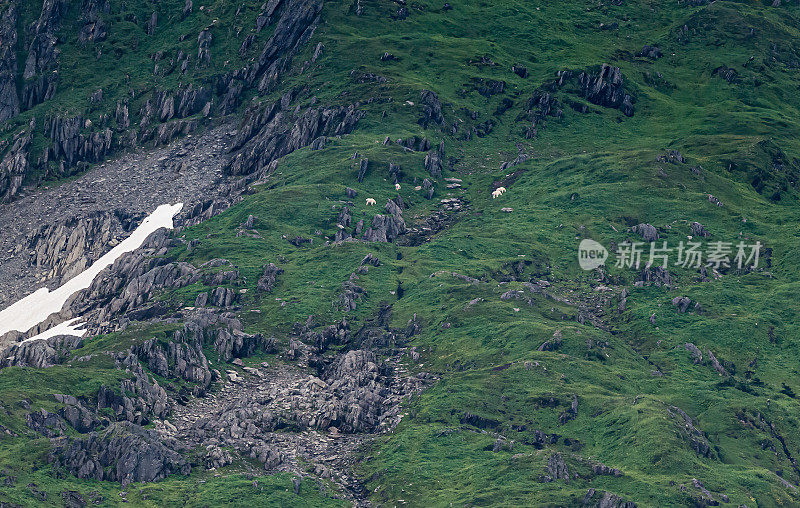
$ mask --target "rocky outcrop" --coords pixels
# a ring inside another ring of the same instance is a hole
[[[605,491],[601,493],[594,488],[589,488],[581,502],[581,506],[585,507],[602,508],[636,508],[637,504],[631,501],[627,501],[621,496]]]
[[[186,119],[200,113],[204,118],[211,114],[212,91],[209,87],[190,85],[173,91],[156,91],[151,98],[144,102],[140,110],[141,119],[139,123],[138,143],[153,141],[157,146],[166,144],[179,135],[184,135],[195,130],[199,127],[199,119]],[[122,123],[127,123],[127,106],[125,106]]]
[[[621,110],[627,116],[633,116],[634,112],[633,99],[631,95],[627,94],[624,90],[622,73],[618,67],[614,67],[604,63],[597,75],[593,75],[585,72],[580,74],[578,78],[583,94],[590,102],[603,106]]]
[[[51,455],[50,459],[56,467],[62,467],[79,478],[120,482],[124,486],[134,482],[150,482],[160,480],[173,473],[189,474],[190,465],[176,450],[169,446],[170,442],[159,436],[156,432],[128,422],[119,422],[111,425],[102,432],[94,432],[85,438],[67,440],[57,445]]]
[[[257,290],[265,292],[271,292],[274,288],[277,282],[277,277],[285,271],[272,263],[269,263],[265,268],[257,284]]]
[[[676,279],[675,276],[662,266],[651,266],[648,264],[643,268],[636,280],[641,281],[642,285],[647,285],[652,284],[658,286],[664,286],[670,288],[674,285]]]
[[[79,316],[88,321],[90,325],[108,321],[146,302],[158,291],[168,287],[179,288],[199,281],[201,276],[197,269],[187,263],[173,263],[164,256],[168,248],[175,245],[175,240],[171,239],[164,230],[159,230],[149,236],[140,249],[123,255],[96,277],[88,288],[75,294],[67,300],[62,310],[63,318],[68,319]]]
[[[685,343],[684,348],[691,353],[692,359],[694,364],[699,364],[703,361],[703,356],[699,348],[698,348],[692,343]]]
[[[262,109],[250,111],[246,114],[233,145],[232,150],[235,154],[227,168],[227,172],[232,175],[246,175],[267,167],[273,161],[295,150],[309,145],[320,136],[338,136],[351,132],[363,114],[353,105],[328,108],[322,107],[308,109],[295,120],[293,110],[290,106],[294,95],[290,92],[282,99]]]
[[[657,229],[650,224],[642,223],[630,228],[633,232],[638,234],[647,242],[653,242],[659,239],[659,235]]]
[[[359,278],[354,272],[348,280],[341,285],[343,289],[339,296],[337,308],[344,312],[349,312],[355,310],[357,306],[356,301],[366,294],[366,290],[355,282]]]
[[[59,51],[56,46],[57,42],[56,31],[60,28],[66,5],[63,0],[44,0],[41,12],[37,21],[33,23],[30,29],[31,35],[31,41],[28,48],[28,53],[23,74],[24,83],[22,94],[22,99],[25,109],[29,109],[38,104],[51,98],[55,93],[58,77],[57,71]]]
[[[691,235],[698,237],[711,237],[710,233],[706,230],[704,226],[698,222],[692,222],[690,225]]]
[[[212,372],[202,350],[203,340],[186,340],[187,338],[194,339],[196,331],[187,324],[182,332],[176,332],[174,341],[165,343],[154,338],[132,348],[131,352],[153,372],[165,378],[175,378],[184,380],[195,384],[192,393],[196,396],[202,394],[208,389],[213,378]]]
[[[11,366],[24,366],[38,368],[48,367],[62,363],[66,358],[69,352],[82,346],[84,341],[80,338],[73,336],[57,336],[42,340],[30,341],[12,345],[0,351],[0,368]]]
[[[726,81],[730,84],[734,84],[739,82],[739,75],[736,70],[725,65],[723,65],[716,68],[712,71],[712,76],[717,76]]]
[[[405,222],[402,216],[402,211],[398,205],[392,200],[388,200],[385,208],[387,215],[378,214],[373,217],[372,225],[368,228],[364,234],[364,240],[371,242],[391,242],[406,232],[406,227]]]
[[[247,70],[247,81],[252,85],[260,76],[259,91],[264,91],[277,80],[276,74],[286,67],[295,51],[310,38],[319,20],[323,2],[319,0],[286,0],[283,6],[281,15],[276,24],[273,34],[266,43],[257,60]],[[273,3],[273,12],[279,3]]]
[[[597,71],[582,71],[576,75],[574,71],[559,71],[554,86],[559,89],[569,82],[576,83],[579,94],[590,102],[604,107],[618,109],[627,116],[634,116],[633,96],[626,92],[624,85],[624,81],[620,68],[604,63]]]
[[[16,4],[12,2],[6,6],[0,14],[0,124],[20,113],[20,102],[16,84],[17,66],[17,28],[18,14]]]
[[[426,170],[434,179],[442,177],[443,169],[443,151],[433,150],[426,154],[424,161],[424,165]]]
[[[213,38],[211,31],[208,29],[203,29],[198,36],[198,45],[197,62],[196,66],[199,68],[204,68],[210,65],[211,58],[210,49],[211,42]]]
[[[647,44],[635,55],[639,57],[644,57],[653,59],[657,59],[662,57],[663,55],[662,51],[656,46]]]
[[[73,396],[60,394],[53,394],[56,401],[65,405],[57,413],[79,433],[86,433],[95,429],[100,423],[96,415],[85,406],[83,401]]]
[[[691,299],[687,297],[683,296],[679,296],[672,299],[672,305],[676,307],[680,313],[684,313],[688,310],[691,303]]]
[[[47,120],[44,126],[45,133],[51,140],[45,159],[40,163],[45,164],[49,161],[56,161],[60,163],[59,173],[63,176],[69,176],[73,172],[69,170],[77,166],[101,161],[111,152],[113,137],[113,131],[109,128],[93,131],[91,129],[91,122],[80,116],[69,118],[56,117]]]
[[[334,237],[334,242],[340,242],[351,238],[351,235],[348,231],[350,230],[352,223],[352,215],[349,206],[344,205],[337,216],[337,230]]]
[[[422,115],[418,121],[418,122],[423,128],[427,128],[432,123],[441,127],[445,126],[445,120],[442,111],[442,105],[436,93],[428,90],[423,90],[421,93],[421,99]]]
[[[677,407],[673,406],[666,409],[668,417],[672,418],[678,432],[678,437],[687,442],[690,448],[703,457],[713,457],[715,454],[704,432],[703,432],[695,426],[693,421],[684,411]]]
[[[107,36],[107,27],[101,15],[110,13],[110,4],[109,0],[86,0],[82,3],[81,14],[81,18],[82,26],[78,35],[78,40],[80,44],[94,43],[103,41]]]
[[[122,353],[117,360],[117,368],[128,370],[133,377],[129,379],[123,379],[118,386],[118,393],[114,388],[101,385],[97,395],[97,410],[110,408],[114,418],[118,421],[128,421],[138,424],[145,425],[150,422],[153,417],[160,418],[167,416],[170,411],[171,403],[164,388],[154,379],[143,370],[138,358],[131,352]]]
[[[560,479],[570,482],[570,472],[561,454],[557,452],[549,457],[546,468],[548,473],[543,477],[543,481],[548,482]]]
[[[51,438],[62,436],[66,428],[63,419],[55,413],[51,413],[44,409],[39,410],[26,415],[26,425],[32,430],[46,437]]]
[[[548,117],[559,118],[563,117],[563,111],[561,103],[550,93],[544,90],[537,90],[526,102],[524,108],[525,112],[518,117],[517,120],[527,120],[530,124],[525,131],[525,139],[532,139],[536,137],[543,121]]]
[[[29,171],[30,167],[28,159],[33,137],[33,129],[35,125],[35,120],[32,120],[28,129],[15,135],[10,144],[10,146],[5,152],[0,159],[0,202],[8,201],[16,195]]]
[[[25,248],[30,254],[29,265],[49,271],[44,275],[49,279],[56,277],[62,277],[67,280],[80,273],[119,242],[136,227],[142,216],[130,214],[121,209],[107,212],[95,212],[83,217],[75,217],[62,222],[42,226],[28,238]]]
[[[381,364],[373,352],[354,350],[338,357],[319,377],[284,370],[267,373],[263,370],[253,370],[255,377],[223,400],[217,399],[214,408],[185,429],[190,442],[209,443],[234,447],[247,455],[253,456],[253,447],[269,446],[270,433],[283,428],[298,432],[311,429],[324,430],[335,427],[337,432],[350,434],[375,432],[396,422],[402,399],[425,384],[419,377],[400,380],[392,377],[393,370],[390,366]]]
[[[404,235],[396,240],[398,244],[405,245],[416,246],[431,240],[434,236],[452,226],[462,218],[467,209],[467,204],[459,198],[446,198],[441,200],[437,209],[429,215],[421,218],[413,227],[408,228]],[[423,187],[428,189],[428,195],[432,196],[434,188],[427,178],[423,183]],[[430,187],[426,187],[425,182],[429,183]]]

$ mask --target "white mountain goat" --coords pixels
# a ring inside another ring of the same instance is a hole
[[[372,206],[376,205],[376,200],[372,198],[367,198],[366,201],[366,205],[368,206]]]
[[[495,199],[500,196],[507,191],[505,187],[499,187],[493,191],[492,194],[493,199]]]

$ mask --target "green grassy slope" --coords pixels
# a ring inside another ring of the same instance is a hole
[[[577,505],[589,489],[613,492],[641,506],[695,506],[704,503],[695,478],[719,500],[726,494],[732,506],[795,506],[800,500],[795,486],[800,482],[799,365],[800,234],[797,195],[800,14],[795,4],[773,7],[770,2],[722,1],[695,8],[682,1],[564,2],[453,0],[448,11],[438,1],[409,3],[407,20],[391,20],[399,5],[389,2],[364,2],[363,16],[350,14],[350,3],[326,2],[322,23],[306,51],[323,42],[324,56],[305,75],[288,78],[283,86],[304,85],[301,102],[315,96],[325,105],[375,97],[355,133],[330,142],[322,151],[301,150],[283,159],[271,181],[226,213],[181,233],[200,244],[179,258],[197,264],[219,256],[232,260],[248,280],[242,316],[248,330],[286,338],[292,324],[313,314],[320,324],[342,317],[334,305],[343,283],[366,253],[375,252],[383,263],[359,280],[367,291],[350,318],[357,325],[391,302],[394,326],[401,327],[416,313],[423,329],[411,342],[422,355],[410,368],[437,373],[442,380],[409,403],[399,428],[364,450],[360,469],[372,502],[379,505],[450,506]],[[633,287],[638,272],[609,266],[606,282],[577,267],[577,244],[585,237],[609,244],[637,237],[627,229],[641,222],[653,224],[671,245],[686,239],[693,221],[702,223],[717,242],[760,241],[772,250],[769,269],[700,281],[696,271],[674,268],[676,287]],[[389,161],[403,166],[400,195],[412,206],[403,213],[409,223],[432,212],[441,197],[459,197],[469,205],[461,220],[422,246],[351,243],[329,246],[348,185],[359,192],[352,210],[355,219],[377,213],[363,204],[367,196],[382,202],[397,195],[388,174]],[[590,103],[565,87],[553,92],[563,105],[563,118],[546,117],[535,139],[524,139],[523,103],[561,70],[593,69],[605,63],[621,67],[627,91],[636,98],[634,116]],[[129,501],[169,502],[184,492],[203,497],[204,487],[230,493],[243,504],[250,493],[235,470],[216,478],[199,473],[129,490]],[[45,443],[0,437],[2,467],[22,479],[83,491],[99,490],[112,503],[115,486],[53,477],[34,455],[22,456],[23,446],[46,451]],[[448,190],[440,179],[433,202],[414,189],[426,175],[422,154],[383,141],[417,135],[445,143],[449,168],[443,176],[463,179],[463,188]],[[54,388],[80,375],[74,367],[44,371],[6,369],[0,373],[0,399],[6,409],[23,396],[46,408],[44,389],[35,380],[51,379]],[[550,281],[552,294],[600,305],[610,332],[577,322],[577,307],[531,292],[531,302],[499,297],[537,279]],[[418,124],[420,91],[438,92],[448,124],[459,123],[456,134]],[[274,293],[261,299],[253,292],[263,264],[274,262],[286,271]],[[206,8],[220,18],[218,42],[244,20],[233,16],[234,7],[222,2]],[[547,462],[558,451],[577,478],[544,482]],[[113,71],[107,85],[82,76],[65,49],[63,77],[114,89]],[[486,98],[476,90],[476,78],[506,81],[506,92]],[[252,497],[260,503],[317,505],[323,498],[298,497]],[[251,213],[262,238],[236,237],[237,227]],[[371,160],[371,170],[362,184],[357,183],[354,151]],[[686,295],[705,309],[679,314],[670,300]],[[137,51],[124,64],[134,76],[153,64]],[[496,124],[489,135],[463,139],[470,126],[492,119]],[[521,170],[502,197],[491,199],[492,183]],[[162,296],[191,305],[202,286]],[[657,45],[665,55],[657,60],[634,56],[646,44]],[[356,83],[353,70],[385,76],[386,83]],[[531,159],[502,171],[500,163],[516,158],[519,142]],[[678,150],[688,159],[684,165],[657,161],[668,150]],[[532,260],[516,281],[507,282],[511,262]],[[164,41],[198,28],[175,24],[163,29]],[[558,351],[536,351],[558,331],[564,337]],[[592,475],[592,462],[619,469],[622,476]],[[291,480],[277,477],[263,480],[280,496]],[[689,341],[702,349],[704,362],[695,365],[684,345]],[[713,71],[724,64],[739,74],[731,84]],[[298,235],[315,238],[313,245],[296,248],[285,240]],[[556,444],[537,444],[536,431],[561,435]],[[708,361],[710,349],[730,374],[721,377]],[[26,493],[0,493],[0,501],[24,502]],[[576,418],[559,421],[576,397],[579,403]],[[104,348],[128,347],[119,337],[104,337]],[[108,375],[109,366],[90,364],[91,377]],[[621,288],[630,290],[625,311],[617,310]],[[475,413],[492,424],[479,426],[461,417]],[[127,51],[131,42],[119,33],[111,43]],[[494,115],[503,98],[514,102],[503,115]],[[675,406],[687,414],[698,431],[693,435]],[[527,79],[511,72],[514,63],[528,68]],[[499,434],[514,443],[493,452]],[[452,271],[481,280],[472,284],[452,275]],[[588,106],[587,114],[569,107],[570,101]],[[497,65],[471,65],[485,56]],[[197,504],[212,505],[218,501],[198,496]],[[710,446],[703,454],[695,450],[698,441]],[[387,50],[398,59],[380,61]],[[136,341],[153,335],[140,329]],[[710,193],[725,205],[709,203]]]

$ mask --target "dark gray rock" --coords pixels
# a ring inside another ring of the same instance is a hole
[[[355,283],[356,277],[352,277],[343,283],[343,290],[339,297],[338,308],[344,312],[349,312],[356,309],[356,303],[362,296],[366,294],[366,290]]]
[[[560,453],[556,452],[549,457],[547,464],[547,475],[544,477],[546,481],[553,481],[558,479],[562,479],[569,482],[570,478],[570,474],[567,466]]]
[[[0,15],[0,124],[20,113],[20,102],[16,85],[17,65],[17,26],[18,16],[16,4],[11,2]]]
[[[687,297],[678,296],[678,297],[673,298],[672,303],[677,308],[679,312],[683,313],[687,311],[691,303],[691,299]]]
[[[708,349],[707,352],[710,361],[715,371],[721,376],[728,376],[729,374],[725,368],[722,364],[716,357],[710,349]]]
[[[13,137],[10,147],[5,153],[0,160],[0,202],[8,201],[17,194],[25,177],[28,173],[30,169],[28,157],[33,136],[34,120],[32,120],[28,129],[18,133]]]
[[[405,233],[407,229],[402,215],[402,211],[394,201],[388,200],[385,208],[387,215],[378,214],[374,216],[371,227],[367,229],[363,236],[364,240],[372,242],[392,242],[400,236]]]
[[[511,69],[512,71],[513,72],[522,78],[527,78],[529,74],[527,68],[523,66],[517,64],[513,64]]]
[[[624,81],[620,68],[604,63],[597,72],[585,71],[578,74],[577,81],[579,92],[582,96],[594,104],[610,108],[618,109],[628,116],[634,116],[633,96],[625,92]],[[556,86],[560,86],[574,78],[574,73],[570,71],[559,71],[557,75]]]
[[[208,445],[205,460],[206,467],[209,469],[215,469],[223,467],[232,463],[233,459],[229,451],[214,445]]]
[[[271,292],[274,288],[277,282],[277,277],[285,272],[284,270],[271,263],[269,263],[264,269],[264,271],[257,284],[257,290],[265,292]]]
[[[651,283],[657,286],[663,286],[671,288],[676,280],[672,274],[662,266],[652,266],[646,265],[639,274],[638,280],[647,284]]]
[[[710,233],[706,230],[704,226],[698,222],[692,222],[690,226],[691,234],[698,237],[711,237]]]
[[[428,172],[433,178],[441,178],[443,170],[443,158],[438,150],[434,150],[427,153],[424,160],[424,164],[425,168]]]
[[[441,127],[445,126],[445,120],[442,111],[442,105],[436,93],[428,90],[423,90],[421,93],[421,97],[422,115],[418,122],[423,128],[427,128],[432,123]]]
[[[68,176],[72,174],[74,168],[82,169],[88,163],[94,163],[102,160],[111,152],[114,135],[110,128],[94,131],[87,127],[91,124],[81,116],[68,118],[56,117],[46,120],[44,127],[46,133],[51,141],[47,154],[48,160],[60,162],[59,173],[63,176]]]
[[[55,413],[51,413],[41,408],[39,411],[33,412],[26,415],[26,422],[28,427],[38,433],[46,437],[51,438],[62,436],[66,428],[63,419]]]
[[[76,491],[66,490],[61,492],[61,497],[65,508],[84,508],[87,504],[85,499],[83,495]]]
[[[647,242],[653,242],[659,239],[659,235],[657,230],[653,225],[642,223],[632,227],[632,231],[638,234]]]
[[[329,137],[342,135],[351,132],[363,114],[353,106],[343,106],[331,108],[309,108],[296,118],[290,105],[291,95],[284,100],[278,101],[260,110],[253,110],[246,113],[236,138],[232,145],[233,156],[226,170],[230,175],[247,175],[266,167],[273,161],[295,150],[309,145],[321,136]]]
[[[739,73],[734,69],[723,65],[716,68],[712,71],[712,76],[717,76],[732,84],[739,82]]]
[[[92,433],[87,438],[69,440],[56,446],[51,455],[51,461],[58,467],[63,467],[79,478],[120,482],[124,486],[134,482],[150,482],[160,480],[173,473],[189,474],[190,466],[181,455],[161,439],[156,432],[128,422],[112,423],[103,433]]]
[[[48,278],[61,278],[65,282],[81,272],[98,259],[135,228],[144,217],[139,214],[134,215],[122,210],[118,209],[105,212],[95,212],[83,217],[74,217],[65,221],[44,225],[28,237],[26,250],[31,253],[29,261],[31,266],[50,270]]]
[[[524,119],[530,122],[530,126],[525,129],[525,139],[531,139],[535,138],[542,123],[547,117],[560,118],[563,116],[563,109],[561,104],[550,92],[543,90],[538,90],[525,102],[524,106],[525,112],[520,119]]]
[[[205,29],[198,34],[198,45],[197,62],[196,66],[199,68],[207,67],[210,63],[211,60],[210,47],[213,36],[209,29]]]
[[[83,24],[78,35],[78,42],[84,45],[91,42],[100,42],[106,39],[107,35],[107,27],[102,15],[110,13],[110,4],[108,0],[87,0],[82,3],[80,20]]]
[[[663,56],[662,51],[658,47],[650,45],[644,45],[642,49],[635,55],[639,57],[644,57],[653,59],[657,59]]]
[[[43,340],[28,341],[12,345],[4,349],[0,349],[0,368],[10,366],[24,366],[38,368],[48,367],[62,363],[66,358],[69,352],[82,346],[84,341],[80,338],[73,336],[56,336]]]
[[[357,182],[362,183],[368,171],[369,167],[369,159],[363,157],[359,164],[359,170],[357,176]]]
[[[62,0],[44,0],[39,18],[31,25],[30,30],[32,35],[28,49],[28,53],[23,73],[23,82],[22,99],[25,109],[29,109],[38,104],[51,98],[55,93],[58,76],[57,72],[59,51],[56,46],[57,42],[56,32],[60,29],[63,16],[66,10],[66,3]]]

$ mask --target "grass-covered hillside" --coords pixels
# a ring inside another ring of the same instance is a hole
[[[155,142],[139,129],[140,105],[156,92],[194,85],[211,89],[211,113],[193,112],[199,130],[228,121],[243,131],[255,112],[292,91],[291,108],[352,106],[364,113],[351,133],[291,152],[238,203],[221,214],[175,233],[184,241],[164,256],[198,267],[211,259],[227,258],[243,275],[236,312],[247,333],[277,338],[279,353],[259,351],[245,363],[293,363],[282,351],[311,314],[321,329],[346,317],[352,331],[382,321],[387,330],[403,330],[414,316],[419,330],[396,344],[377,346],[378,355],[400,354],[408,373],[430,372],[436,381],[403,402],[401,423],[364,441],[352,455],[352,475],[359,487],[345,493],[312,468],[272,476],[246,456],[212,472],[200,466],[153,483],[119,483],[76,478],[48,461],[52,440],[30,429],[27,413],[60,408],[52,393],[67,393],[94,403],[99,388],[130,376],[103,352],[125,350],[155,336],[167,341],[181,320],[148,317],[124,330],[89,338],[60,365],[41,369],[13,366],[0,372],[0,505],[62,505],[67,491],[103,505],[162,506],[316,506],[354,502],[385,506],[688,506],[800,506],[800,205],[797,186],[800,168],[800,7],[792,1],[494,0],[323,2],[319,23],[274,85],[246,84],[231,108],[222,108],[227,74],[256,59],[273,26],[255,31],[260,2],[195,2],[189,14],[183,2],[112,1],[101,13],[108,35],[100,42],[79,43],[81,2],[65,2],[64,20],[57,30],[58,84],[54,95],[0,124],[8,141],[36,117],[26,184],[62,177],[57,162],[33,163],[51,140],[41,127],[46,117],[82,115],[93,129],[112,128],[115,142],[102,159],[125,150],[145,150]],[[650,244],[639,269],[615,266],[614,246],[646,238],[652,224],[659,244],[732,242],[763,245],[757,269],[675,267],[675,251],[667,271],[644,267]],[[363,218],[367,229],[388,200],[399,198],[408,231],[385,242],[334,240]],[[221,285],[203,280],[153,296],[174,310],[194,306],[199,294]],[[39,17],[40,1],[12,2],[18,12],[17,64],[24,68],[30,23]],[[605,268],[585,272],[578,266],[578,244],[590,237],[613,251]],[[371,252],[381,263],[358,275],[355,309],[342,304],[347,281]],[[268,262],[284,270],[268,295],[256,288]],[[211,63],[197,67],[198,34],[209,28]],[[131,126],[121,128],[113,120],[121,99],[129,102]],[[322,352],[330,357],[355,347],[342,343]],[[342,208],[349,207],[353,222],[340,229]],[[190,55],[188,70],[181,74],[178,51]],[[241,234],[241,226],[252,214],[254,234]],[[292,477],[310,476],[295,494]],[[154,10],[159,20],[148,35],[147,23]],[[253,33],[252,47],[239,52],[244,39]],[[100,88],[103,100],[93,105],[89,97]]]

